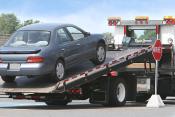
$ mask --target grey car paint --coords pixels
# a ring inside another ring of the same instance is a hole
[[[18,30],[18,31],[22,31],[27,30],[25,31],[40,30],[48,31],[51,33],[50,36],[50,40],[48,46],[44,47],[11,47],[7,46],[7,48],[5,45],[0,48],[0,58],[2,61],[2,63],[0,63],[0,75],[2,76],[6,76],[6,75],[10,76],[33,75],[43,75],[47,74],[52,73],[55,68],[56,61],[59,59],[64,59],[66,68],[68,68],[75,64],[79,62],[81,62],[85,59],[90,59],[96,56],[96,50],[97,44],[101,41],[105,42],[104,41],[101,34],[89,34],[78,27],[74,25],[70,24],[31,24],[33,25],[26,26]],[[82,32],[85,36],[85,37],[79,40],[73,40],[73,39],[66,28],[67,27],[72,27],[76,28]],[[61,41],[57,38],[56,31],[56,30],[62,28],[63,28],[72,40],[73,41],[62,43],[59,42]],[[28,56],[42,56],[45,60],[41,63],[27,63],[26,61]],[[12,63],[19,63],[20,65],[20,69],[18,70],[10,70],[8,65]]]

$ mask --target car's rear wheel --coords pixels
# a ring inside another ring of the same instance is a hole
[[[16,76],[1,76],[1,78],[4,82],[9,83],[11,83],[15,81]]]
[[[95,59],[94,57],[91,61],[95,64],[98,65],[103,63],[105,61],[106,57],[106,49],[105,44],[101,43],[100,42],[97,46],[96,50],[96,54]]]
[[[65,68],[64,63],[62,60],[58,60],[55,66],[55,68],[53,78],[54,81],[59,81],[64,79],[65,72]]]

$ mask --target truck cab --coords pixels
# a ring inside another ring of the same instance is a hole
[[[175,82],[174,73],[175,68],[174,63],[175,60],[174,58],[175,30],[175,18],[171,16],[166,16],[161,20],[150,20],[148,16],[138,16],[133,20],[123,20],[122,21],[120,17],[109,17],[108,20],[108,25],[110,26],[114,26],[115,30],[114,31],[114,38],[112,42],[109,46],[110,47],[115,47],[115,50],[121,51],[123,48],[142,47],[153,46],[155,40],[160,39],[163,46],[163,51],[162,58],[159,62],[159,72],[158,91],[160,95],[164,98],[169,95],[174,95],[174,80]],[[155,60],[153,59],[152,54],[148,54],[146,58],[136,61],[132,64],[128,65],[125,69],[126,71],[131,73],[135,73],[137,78],[137,93],[139,94],[138,99],[139,100],[143,100],[148,99],[148,95],[149,93],[153,93],[154,81]]]

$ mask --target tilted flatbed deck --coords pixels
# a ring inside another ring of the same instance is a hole
[[[70,89],[74,87],[78,87],[84,84],[92,81],[109,72],[109,70],[117,70],[130,64],[135,60],[139,59],[141,57],[145,56],[152,51],[151,47],[147,47],[149,48],[129,48],[125,50],[117,51],[108,51],[107,54],[105,63],[101,65],[97,66],[95,66],[89,61],[84,62],[71,68],[66,71],[66,76],[65,80],[55,83],[51,82],[47,77],[34,78],[18,77],[14,83],[6,83],[0,82],[0,93],[61,93],[68,89]]]

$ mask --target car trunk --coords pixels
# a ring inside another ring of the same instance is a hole
[[[4,47],[0,49],[0,54],[33,54],[37,53],[42,49],[40,48],[32,47],[28,48],[30,47],[26,48],[25,46],[25,48],[19,47]]]
[[[24,62],[24,61],[26,62],[28,56],[35,54],[36,54],[41,51],[41,48],[35,47],[29,47],[31,48],[27,47],[23,48],[25,47],[2,47],[0,50],[0,59],[4,62]]]

